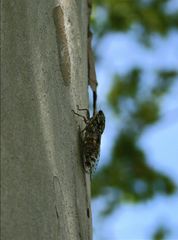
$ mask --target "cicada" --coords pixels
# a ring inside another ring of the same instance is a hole
[[[86,125],[84,128],[81,132],[83,154],[84,158],[84,168],[87,173],[92,173],[95,169],[99,159],[100,149],[101,139],[101,135],[102,135],[105,128],[105,116],[102,110],[97,111],[91,118],[88,109],[80,109],[77,105],[78,111],[86,111],[87,115],[86,117],[77,113],[73,111],[74,113],[75,114],[83,118],[84,121]]]

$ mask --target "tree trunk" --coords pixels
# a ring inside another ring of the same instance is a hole
[[[87,27],[88,21],[86,0],[77,1],[73,0],[39,0],[22,0],[2,0],[1,19],[2,23],[1,36],[1,138],[1,240],[8,240],[58,240],[92,239],[90,205],[89,178],[84,172],[80,147],[79,126],[83,124],[70,110],[76,109],[77,104],[81,107],[88,107],[87,78]]]

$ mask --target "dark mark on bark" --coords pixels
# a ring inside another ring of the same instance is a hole
[[[59,215],[57,210],[57,206],[55,204],[55,208],[57,219],[59,219]]]
[[[90,218],[90,211],[88,207],[87,210],[87,217]]]

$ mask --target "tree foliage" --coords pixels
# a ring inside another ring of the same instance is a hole
[[[166,238],[169,234],[169,229],[168,231],[167,227],[163,226],[160,225],[158,229],[157,229],[153,235],[153,240],[162,240]]]
[[[106,33],[116,31],[116,32],[120,31],[124,32],[130,29],[134,24],[138,25],[142,29],[140,39],[144,39],[147,41],[150,36],[154,33],[160,34],[164,36],[172,29],[177,28],[178,22],[177,11],[173,12],[169,11],[169,6],[170,0],[139,0],[135,1],[129,0],[95,0],[96,7],[95,10],[102,9],[105,13],[105,17],[98,21],[98,19],[93,21],[93,27],[96,33],[101,36],[105,35]]]
[[[167,93],[175,80],[177,76],[177,69],[167,70],[162,70],[155,72],[155,80],[152,86],[145,88],[144,83],[142,66],[130,70],[124,75],[115,74],[113,78],[113,85],[108,97],[108,102],[114,112],[121,119],[121,123],[116,140],[113,144],[113,147],[110,161],[97,172],[93,180],[92,189],[93,197],[101,195],[110,195],[110,201],[105,211],[106,214],[110,213],[117,205],[123,201],[129,201],[136,202],[150,199],[158,193],[169,195],[174,193],[176,189],[175,183],[169,177],[150,166],[147,160],[147,156],[139,144],[139,140],[146,128],[157,122],[161,118],[160,111],[160,105],[162,97]],[[127,32],[134,26],[139,26],[138,37],[138,42],[147,46],[151,49],[152,47],[150,39],[155,34],[165,37],[170,31],[178,25],[178,15],[176,11],[168,11],[169,0],[153,0],[147,1],[141,0],[137,1],[129,0],[96,0],[94,10],[95,13],[102,10],[101,19],[92,18],[92,23],[93,29],[98,38],[103,38],[107,33],[116,32]]]

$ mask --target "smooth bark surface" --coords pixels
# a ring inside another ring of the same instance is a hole
[[[91,239],[91,217],[88,212],[89,202],[86,184],[86,177],[83,170],[80,146],[78,124],[84,124],[74,116],[71,110],[76,108],[77,104],[82,107],[88,107],[87,80],[87,1],[76,1],[72,0],[64,1],[64,5],[71,22],[67,31],[71,34],[69,44],[70,48],[71,70],[70,84],[66,85],[63,79],[60,67],[59,48],[58,37],[53,15],[54,9],[60,2],[52,0],[36,1],[2,0],[1,17],[2,25],[1,32],[1,150],[1,240],[8,240],[46,240],[60,239],[65,240]]]

